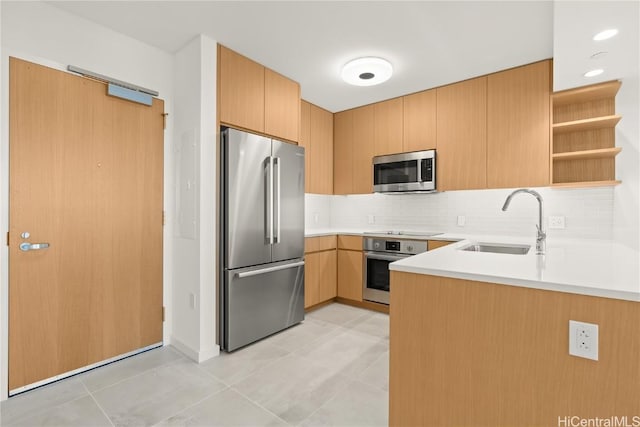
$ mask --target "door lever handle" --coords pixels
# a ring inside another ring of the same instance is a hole
[[[36,243],[22,242],[19,246],[20,250],[22,251],[39,250],[49,248],[50,244],[48,243]]]

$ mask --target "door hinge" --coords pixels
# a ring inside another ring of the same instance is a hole
[[[169,113],[162,113],[163,119],[163,129],[166,129],[166,125],[167,117]]]
[[[166,224],[166,211],[163,210],[162,217],[162,225],[165,226]]]
[[[10,234],[8,231],[6,234],[6,245],[9,246],[10,238]]]
[[[163,305],[162,310],[162,320],[164,323],[165,319],[165,308]]]

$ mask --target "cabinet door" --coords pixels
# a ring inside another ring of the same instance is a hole
[[[432,149],[436,149],[436,90],[432,89],[403,97],[403,151],[408,152]]]
[[[475,79],[437,88],[437,169],[436,186],[438,190],[484,189],[487,185],[486,177],[487,171],[487,134],[486,129],[487,111],[486,107],[487,99],[487,77],[481,77]]]
[[[403,102],[402,98],[396,98],[374,104],[374,152],[376,156],[390,154],[399,153],[403,151],[402,141],[403,135]]]
[[[259,132],[264,132],[265,103],[264,92],[264,67],[257,63],[224,47],[219,45],[219,115],[221,123],[227,124]]]
[[[283,139],[290,141],[297,142],[299,138],[300,108],[300,87],[298,83],[287,78],[269,69],[265,69],[264,79],[265,93],[264,97],[265,109],[265,133]]]
[[[310,163],[311,175],[310,192],[318,194],[333,194],[333,114],[312,104],[310,106],[310,149],[311,154]]]
[[[334,114],[334,194],[350,194],[354,193],[353,178],[354,150],[354,145],[353,110],[346,111]]]
[[[356,301],[362,301],[363,273],[363,253],[359,251],[342,250],[338,250],[338,296],[344,298]]]
[[[305,308],[307,308],[336,297],[337,292],[336,278],[337,274],[337,267],[336,250],[325,251],[305,254]]]
[[[310,114],[311,104],[301,99],[300,112],[300,135],[298,145],[305,148],[305,193],[311,193],[310,185],[311,181],[311,160],[310,133]]]
[[[488,77],[488,119],[487,124],[488,146],[488,171],[487,178],[489,188],[500,188],[549,186],[550,116],[550,75],[551,71],[550,60],[537,63],[493,74]]]
[[[318,303],[330,300],[337,296],[337,254],[335,250],[321,252],[319,253],[320,269],[319,274],[318,295],[319,299]]]
[[[372,176],[373,178],[372,165],[372,159],[374,155],[374,105],[369,105],[362,107],[353,109],[353,156],[353,193],[358,194],[372,193],[373,187]]]

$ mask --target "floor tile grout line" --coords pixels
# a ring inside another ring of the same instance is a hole
[[[4,419],[4,423],[0,423],[0,425],[9,424],[9,425],[26,420],[32,417],[36,417],[61,406],[71,403],[84,398],[88,397],[88,394],[83,394],[85,395],[78,396],[69,400],[64,401],[60,403],[45,409],[38,410],[34,413],[30,413],[26,415],[18,417],[19,418],[12,419],[8,422]],[[49,385],[54,386],[59,383],[53,383],[46,385],[49,386]],[[84,387],[87,393],[86,387]],[[64,381],[65,379],[61,380]]]
[[[99,403],[95,397],[84,383],[82,383],[85,389],[88,393],[91,398],[103,414],[111,425],[112,427],[116,427],[112,420],[101,405]]]
[[[102,391],[113,386],[120,384],[125,381],[127,381],[131,379],[136,378],[142,375],[158,369],[159,368],[165,367],[178,362],[185,360],[191,360],[181,355],[181,357],[172,361],[158,365],[148,369],[145,369],[132,375],[110,384],[99,388],[92,391],[88,389],[87,384],[82,381],[82,377],[78,377],[90,393],[97,393]]]
[[[230,387],[231,390],[237,393],[241,396],[246,399],[252,404],[272,415],[286,424],[291,426],[295,425],[288,422],[270,410],[259,403],[255,401],[245,394],[240,391],[239,389],[232,387]]]
[[[306,417],[297,424],[299,425],[306,420],[309,419],[316,413],[323,408],[330,402],[334,400],[342,390],[346,389],[350,383],[354,381],[353,379],[347,376],[345,376],[346,381],[340,386],[338,388],[333,396],[332,396],[324,402],[322,404]]]
[[[200,404],[206,400],[216,395],[224,392],[231,389],[231,387],[225,384],[227,386],[220,390],[211,393],[202,398],[190,405],[155,423],[151,426],[156,426],[170,419],[187,411]]]

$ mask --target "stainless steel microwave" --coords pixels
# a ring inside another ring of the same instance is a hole
[[[426,150],[413,152],[381,156],[377,156],[373,158],[373,191],[382,193],[395,192],[431,192],[436,191],[436,154],[435,150]]]

